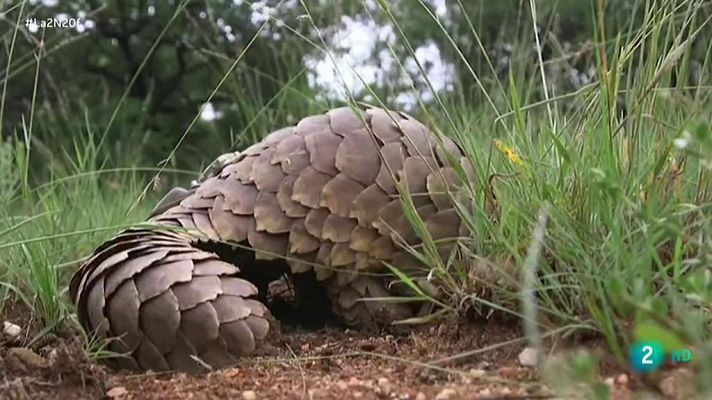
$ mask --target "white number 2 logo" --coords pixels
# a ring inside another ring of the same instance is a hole
[[[653,354],[654,350],[653,350],[652,346],[647,345],[642,348],[642,350],[644,354],[641,360],[641,364],[648,365],[653,364],[653,362],[650,358]]]

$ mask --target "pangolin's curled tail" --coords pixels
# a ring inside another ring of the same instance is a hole
[[[119,366],[134,370],[152,370],[159,371],[172,369],[193,372],[204,370],[203,366],[220,367],[233,364],[238,356],[251,354],[268,333],[270,314],[262,303],[247,297],[257,295],[257,288],[251,283],[235,276],[239,267],[221,260],[213,253],[197,249],[187,235],[165,231],[136,229],[126,231],[100,246],[71,281],[70,293],[77,307],[79,320],[85,329],[103,339],[114,337],[109,344],[110,350],[131,356],[116,358]]]
[[[454,199],[463,207],[472,199],[464,184],[475,181],[474,169],[460,147],[448,138],[435,135],[427,127],[407,114],[372,108],[357,112],[349,108],[338,108],[321,115],[306,117],[294,126],[279,129],[244,151],[222,155],[189,190],[174,190],[160,203],[150,221],[184,231],[177,233],[130,229],[100,247],[73,277],[71,291],[83,327],[101,338],[116,337],[109,349],[131,354],[121,365],[134,369],[176,369],[194,371],[205,365],[218,367],[231,363],[236,357],[252,352],[269,331],[269,313],[261,303],[249,297],[259,294],[264,298],[266,285],[285,271],[310,285],[301,292],[314,299],[311,289],[322,290],[335,314],[350,324],[371,325],[413,316],[413,306],[382,299],[401,293],[385,265],[390,264],[412,275],[428,273],[428,267],[404,246],[418,247],[422,236],[414,229],[411,219],[418,217],[443,261],[449,258],[457,240],[466,231]],[[402,198],[410,197],[411,213],[403,213]],[[360,302],[361,298],[381,298],[377,301]]]

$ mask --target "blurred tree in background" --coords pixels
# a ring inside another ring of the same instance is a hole
[[[460,101],[482,102],[482,94],[468,69],[474,69],[489,92],[496,91],[497,79],[506,79],[510,66],[519,65],[514,74],[536,74],[535,32],[528,0],[397,0],[353,0],[338,2],[309,0],[155,1],[34,0],[18,1],[0,0],[0,84],[6,88],[2,119],[2,137],[25,137],[32,117],[33,166],[41,171],[57,157],[82,158],[77,149],[96,151],[105,165],[157,165],[181,142],[169,165],[196,169],[221,152],[240,147],[281,125],[295,122],[298,117],[344,102],[350,95],[374,103],[378,98],[393,106],[416,110],[419,100],[427,104],[437,95]],[[585,43],[595,42],[595,2],[581,0],[539,1],[537,28],[547,58],[562,57],[564,51],[577,54]],[[607,8],[606,27],[610,39],[635,28],[652,5],[638,0],[610,0]],[[71,28],[43,28],[37,25],[47,19],[81,19],[79,26]],[[596,78],[585,64],[565,79],[576,80],[573,89]],[[591,45],[584,60],[591,65],[595,62]],[[26,25],[27,17],[38,23]]]

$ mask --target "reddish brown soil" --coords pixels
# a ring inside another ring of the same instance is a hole
[[[39,356],[18,349],[8,349],[8,342],[0,351],[0,398],[137,399],[338,399],[531,399],[551,397],[550,391],[538,382],[533,370],[519,366],[517,356],[522,348],[521,344],[509,345],[473,356],[450,361],[437,362],[441,359],[516,338],[519,334],[516,326],[494,324],[445,324],[404,329],[393,329],[379,333],[367,333],[332,327],[311,332],[301,331],[285,333],[270,357],[261,357],[245,360],[237,367],[198,376],[174,373],[132,375],[124,372],[110,372],[107,368],[88,362],[84,357],[78,341],[55,340],[55,344],[38,349]]]
[[[12,340],[0,333],[0,399],[180,399],[418,399],[529,399],[554,398],[551,390],[539,382],[534,370],[519,365],[518,356],[523,348],[522,341],[466,357],[447,360],[447,358],[515,339],[521,336],[517,325],[490,321],[464,324],[448,323],[426,326],[394,328],[381,332],[364,332],[335,327],[328,327],[313,331],[286,329],[265,356],[245,359],[235,368],[194,376],[178,373],[163,373],[133,374],[113,371],[86,358],[76,334],[62,333],[32,345],[30,350],[18,347],[27,343],[29,335],[25,334]],[[614,368],[606,368],[601,377],[619,377],[613,383],[613,399],[633,399],[629,386],[639,386],[637,382]],[[32,327],[31,321],[18,321]]]
[[[447,389],[452,389],[451,399],[468,397],[480,388],[489,387],[494,392],[493,382],[488,379],[475,379],[468,371],[477,366],[476,362],[457,368],[429,368],[419,364],[439,357],[477,348],[484,338],[482,332],[472,327],[462,330],[444,326],[423,328],[411,333],[366,334],[334,328],[308,333],[292,333],[284,336],[284,343],[278,356],[252,360],[234,369],[213,373],[203,377],[192,377],[180,374],[176,375],[145,377],[122,376],[116,383],[123,386],[131,393],[156,393],[145,398],[175,398],[183,396],[194,398],[251,398],[252,392],[259,398],[301,399],[306,398],[331,399],[356,399],[391,398],[414,399],[419,396],[430,399]],[[486,374],[498,381],[502,378],[496,369],[510,364],[509,376],[497,388],[513,387],[509,393],[523,395],[535,392],[538,385],[534,384],[529,390],[528,383],[533,377],[530,371],[518,368],[511,362],[502,363],[501,360],[511,360],[517,353],[514,347],[501,352],[489,354],[479,359],[479,367],[491,370]],[[513,336],[503,330],[502,335]]]

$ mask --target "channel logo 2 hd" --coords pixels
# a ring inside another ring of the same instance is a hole
[[[652,372],[659,368],[665,361],[666,351],[659,343],[655,342],[642,341],[634,344],[630,349],[630,363],[634,370],[638,372]],[[688,349],[678,349],[669,351],[672,363],[689,363],[692,359],[692,352]]]

